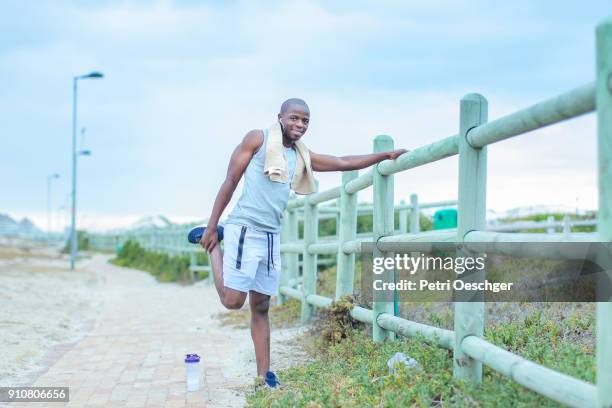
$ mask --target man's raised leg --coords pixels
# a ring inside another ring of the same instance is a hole
[[[246,300],[247,293],[238,291],[224,286],[223,273],[223,253],[218,243],[209,254],[209,256],[215,287],[218,293],[221,303],[228,309],[240,309]]]
[[[249,301],[251,312],[251,333],[255,349],[257,372],[258,376],[264,377],[270,366],[270,328],[268,315],[270,296],[253,291],[249,291]]]

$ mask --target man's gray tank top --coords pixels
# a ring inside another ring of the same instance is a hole
[[[286,208],[290,192],[290,184],[295,171],[296,157],[296,151],[292,148],[283,147],[283,152],[288,164],[288,183],[273,182],[264,173],[264,165],[266,148],[268,137],[267,128],[264,132],[264,140],[262,145],[252,158],[245,170],[243,192],[232,212],[228,216],[226,223],[250,226],[257,230],[275,233],[280,232],[280,225],[283,212]]]

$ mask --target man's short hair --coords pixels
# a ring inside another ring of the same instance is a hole
[[[283,102],[280,109],[280,113],[283,114],[287,112],[290,108],[290,107],[294,105],[298,105],[305,108],[309,112],[309,108],[305,101],[299,98],[290,98]]]

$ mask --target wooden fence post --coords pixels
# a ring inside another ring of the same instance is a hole
[[[335,207],[338,208],[338,212],[335,215],[335,239],[339,241],[340,239],[340,233],[341,213],[341,201],[339,197],[336,201]],[[343,185],[340,187],[343,188]]]
[[[473,230],[484,230],[486,226],[486,190],[487,152],[486,147],[480,148],[474,148],[467,142],[467,134],[471,129],[487,122],[488,106],[486,99],[482,96],[477,94],[468,94],[462,98],[460,105],[459,160],[459,186],[457,242],[463,242],[465,235]],[[480,382],[482,378],[482,363],[473,359],[464,353],[461,347],[461,343],[466,337],[474,335],[482,338],[484,327],[484,302],[468,301],[456,301],[454,323],[455,333],[454,356],[454,377]],[[484,270],[479,276],[473,275],[476,280],[484,277]]]
[[[418,195],[414,193],[410,195],[411,206],[411,210],[410,217],[411,215],[410,229],[410,233],[415,234],[420,232],[420,214],[418,202]]]
[[[339,219],[337,226],[339,247],[337,257],[337,273],[335,298],[337,299],[345,295],[349,295],[353,293],[355,269],[355,253],[348,254],[344,253],[343,248],[344,243],[356,239],[357,219],[357,193],[350,194],[346,192],[345,187],[348,182],[358,177],[358,171],[343,171],[342,178],[342,184],[339,205],[340,210]]]
[[[554,226],[555,219],[554,216],[550,215],[549,215],[546,222],[547,224],[547,233],[549,234],[553,234],[557,231],[556,230]]]
[[[284,253],[281,253],[281,269],[279,283],[279,287],[288,286],[289,278],[289,274],[287,273],[288,261],[288,254]],[[280,240],[281,245],[289,240],[288,236],[288,232],[289,226],[287,221],[288,217],[289,210],[285,210],[283,214],[283,220],[281,225]],[[282,305],[287,297],[279,292],[277,298],[277,305]]]
[[[563,227],[562,231],[566,238],[568,238],[571,233],[571,222],[569,216],[570,215],[565,214],[563,220]]]
[[[301,319],[302,323],[309,322],[313,313],[314,307],[307,302],[307,297],[312,294],[316,293],[317,254],[310,254],[308,250],[308,246],[316,242],[318,231],[318,223],[317,204],[311,204],[306,197],[304,205],[304,231],[303,272],[302,296],[301,313]],[[318,182],[317,189],[318,191]]]
[[[596,86],[596,100],[598,135],[599,202],[598,221],[597,227],[600,242],[612,242],[612,19],[608,19],[598,26],[596,32],[597,73]],[[600,407],[612,407],[612,298],[605,302],[598,302],[596,312],[596,355],[598,402]],[[607,271],[608,286],[612,277],[612,273]]]
[[[298,279],[299,275],[299,254],[295,253],[290,253],[287,257],[288,261],[288,265],[285,269],[288,273],[288,278],[287,282],[293,287],[297,286],[296,283]],[[288,242],[294,243],[298,241],[298,225],[297,208],[289,209],[287,221],[288,229],[287,234],[288,238]]]
[[[373,232],[374,250],[373,257],[383,257],[389,254],[379,250],[376,244],[379,237],[393,235],[394,231],[394,192],[393,175],[385,176],[380,174],[378,170],[378,165],[373,165]],[[394,315],[394,301],[386,299],[383,301],[373,301],[373,340],[377,342],[382,341],[387,338],[391,339],[395,339],[395,333],[387,330],[379,326],[377,321],[378,316],[383,313]],[[384,135],[375,136],[374,143],[374,152],[392,151],[394,145],[393,140],[390,136]],[[379,277],[384,282],[393,282],[395,270],[385,270]]]
[[[418,194],[414,193],[410,195],[411,210],[410,215],[410,234],[416,234],[420,232],[420,213],[418,199]],[[411,252],[411,257],[417,258],[422,254],[417,251],[415,252]],[[396,303],[396,315],[400,316],[399,315],[399,305],[400,304]]]
[[[409,211],[405,209],[402,209],[398,211],[399,221],[399,232],[400,234],[404,234],[408,232],[408,221],[407,216],[408,218]],[[404,205],[406,204],[405,200],[400,200],[400,205]]]

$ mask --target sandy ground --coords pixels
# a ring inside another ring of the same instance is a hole
[[[164,335],[170,345],[163,345],[164,349],[181,348],[180,339],[195,334],[197,351],[219,374],[204,373],[206,381],[222,380],[209,386],[222,392],[217,394],[208,392],[206,406],[243,406],[246,394],[253,390],[253,381],[256,374],[255,358],[249,329],[239,329],[222,325],[216,317],[223,309],[212,286],[203,282],[187,286],[157,282],[147,273],[108,264],[109,255],[95,255],[79,262],[76,272],[67,269],[67,259],[58,256],[56,252],[40,247],[0,245],[0,386],[31,385],[46,379],[51,379],[78,349],[103,336],[108,339],[130,337]],[[304,327],[272,330],[272,369],[278,370],[304,361],[305,356],[296,345],[295,339],[303,335]],[[182,381],[183,366],[180,356],[170,357],[170,377]],[[80,366],[68,371],[76,381],[77,389]],[[139,376],[149,367],[145,360],[140,369]],[[116,391],[122,384],[107,384]],[[185,350],[174,350],[169,354],[180,354]],[[171,346],[173,339],[177,339],[175,346]],[[79,384],[86,390],[87,384]]]
[[[29,243],[4,242],[0,250],[0,386],[19,385],[29,384],[49,364],[44,361],[45,354],[56,345],[76,342],[90,330],[102,304],[99,294],[100,281],[96,273],[88,270],[71,271],[68,267],[68,259],[60,256],[57,251]],[[85,259],[83,267],[90,262]]]

